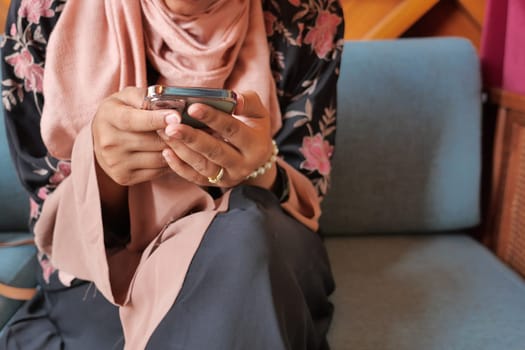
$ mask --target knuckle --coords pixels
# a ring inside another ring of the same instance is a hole
[[[183,130],[179,130],[178,135],[181,141],[182,141],[188,144],[193,144],[195,143],[197,139],[195,133],[190,130],[186,130],[186,128],[181,129]]]
[[[153,130],[156,126],[157,125],[155,115],[154,113],[149,113],[148,115],[147,122],[150,130]]]
[[[156,132],[154,138],[154,145],[157,149],[161,150],[167,147],[167,143],[166,142],[163,138],[159,132]]]
[[[189,177],[190,182],[197,184],[202,183],[203,176],[197,173],[192,173],[194,174],[190,175],[190,179]]]
[[[98,147],[103,154],[103,155],[107,157],[115,145],[112,138],[108,137],[99,137],[98,140],[97,145],[98,143]]]
[[[193,166],[193,167],[197,172],[202,173],[206,170],[207,166],[207,161],[204,159],[198,159]]]
[[[125,94],[131,94],[134,90],[134,88],[130,86],[127,86],[123,88],[122,91]]]
[[[239,132],[240,127],[238,123],[235,122],[237,121],[231,120],[227,122],[224,128],[224,136],[228,139],[230,139]]]
[[[206,153],[206,157],[211,160],[215,160],[219,158],[220,158],[223,153],[222,148],[220,147],[211,147]]]
[[[116,112],[119,123],[121,129],[127,131],[132,129],[132,120],[131,116],[127,113],[126,113],[125,109],[121,108],[119,108],[117,112]]]
[[[104,152],[105,156],[105,161],[107,165],[110,169],[114,169],[118,167],[119,163],[116,157],[112,157],[110,153],[109,155],[108,152]]]
[[[123,172],[116,172],[112,177],[115,182],[122,186],[128,186],[130,183],[131,179],[131,175],[127,173]]]
[[[120,93],[117,93],[121,96],[126,100],[136,98],[137,92],[137,87],[127,86],[123,88]]]

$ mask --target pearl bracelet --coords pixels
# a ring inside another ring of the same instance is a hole
[[[273,163],[275,163],[277,159],[277,156],[279,151],[276,143],[275,140],[272,140],[273,149],[272,154],[268,161],[263,165],[254,171],[245,178],[248,179],[252,179],[264,174],[268,170],[272,167]]]

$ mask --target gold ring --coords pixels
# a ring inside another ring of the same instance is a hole
[[[217,184],[222,178],[224,174],[224,169],[222,166],[219,171],[215,177],[208,177],[208,181],[212,184]]]

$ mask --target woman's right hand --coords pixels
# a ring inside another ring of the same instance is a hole
[[[166,128],[166,118],[171,112],[164,110],[151,111],[140,109],[145,95],[145,88],[128,87],[110,96],[101,103],[92,122],[92,127],[95,157],[99,167],[112,181],[121,186],[128,186],[151,180],[167,172],[169,168],[161,153],[166,146],[155,130]]]
[[[167,126],[166,118],[172,113],[166,110],[149,111],[141,109],[146,90],[145,88],[128,87],[103,100],[96,113],[92,122],[93,145],[96,162],[96,172],[102,208],[104,217],[111,221],[104,224],[114,224],[118,226],[127,221],[127,188],[132,185],[151,180],[171,171],[162,155],[162,151],[166,146],[156,131]]]

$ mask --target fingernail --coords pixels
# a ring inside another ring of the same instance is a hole
[[[171,124],[180,123],[180,116],[176,113],[171,113],[165,116],[165,120],[167,124]]]
[[[196,105],[191,105],[189,109],[188,110],[188,114],[192,117],[199,120],[203,119],[207,111],[200,106]]]
[[[163,158],[167,161],[170,161],[171,159],[171,155],[169,150],[168,149],[164,149],[162,152],[162,154]]]
[[[174,135],[176,131],[175,125],[173,124],[169,124],[165,129],[165,131],[166,135],[170,136],[170,137]]]
[[[162,140],[167,141],[168,138],[165,132],[165,130],[160,129],[155,131],[157,132],[157,133]]]
[[[175,124],[170,124],[166,127],[165,131],[166,135],[171,138],[180,139],[182,139],[182,135],[178,129],[177,131],[177,125]]]
[[[245,102],[244,97],[243,95],[237,92],[235,92],[236,96],[236,106],[234,110],[234,114],[239,114],[243,112]]]

